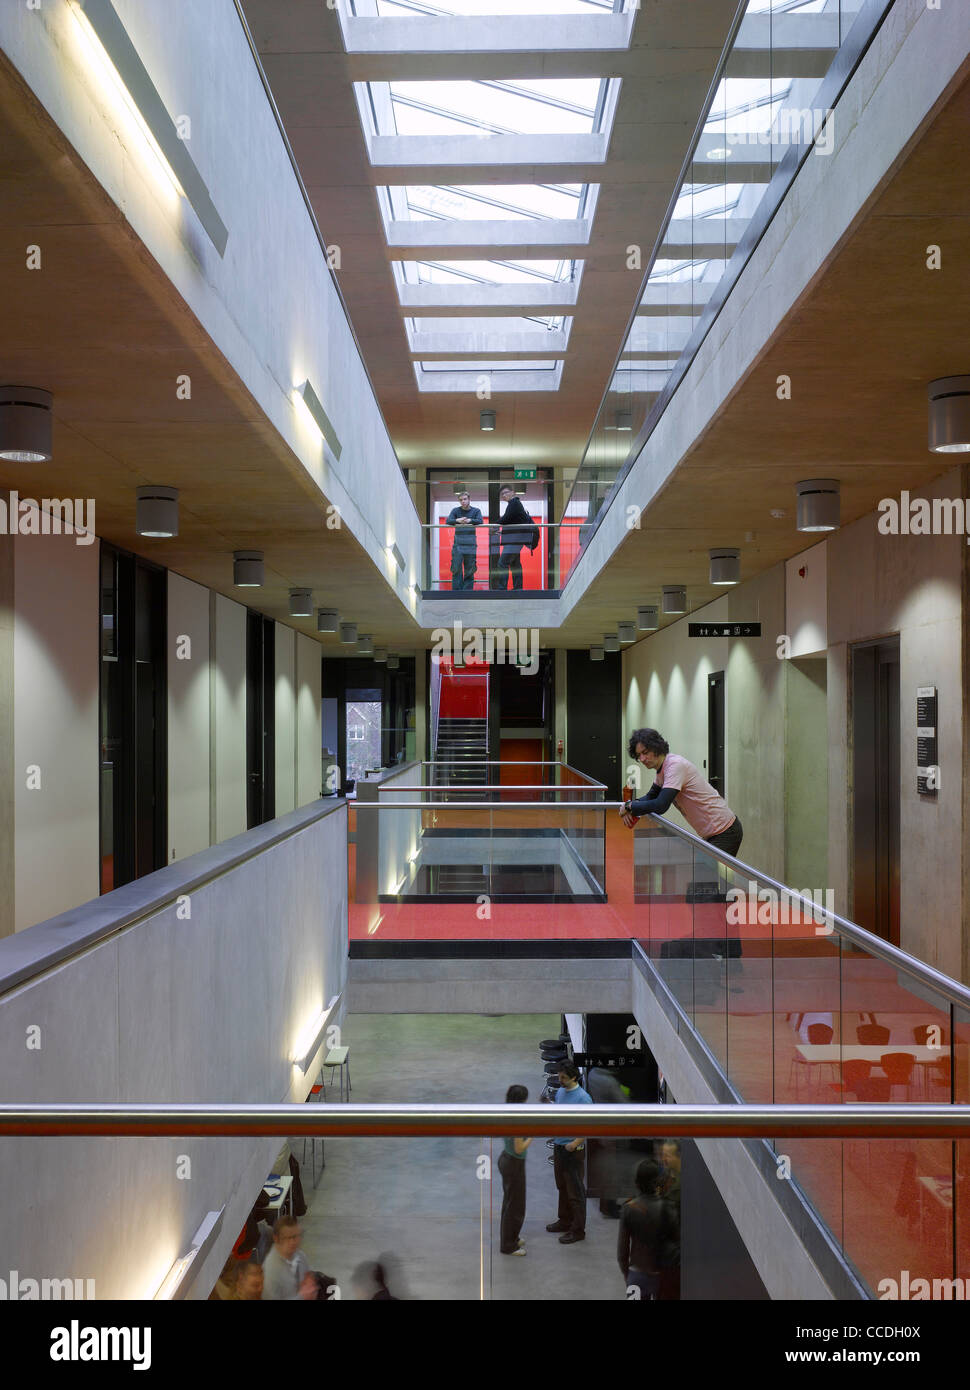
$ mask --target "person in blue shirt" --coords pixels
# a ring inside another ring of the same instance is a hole
[[[460,494],[459,505],[453,508],[447,517],[446,524],[455,528],[451,560],[452,586],[454,590],[473,589],[477,563],[477,543],[476,528],[483,524],[483,517],[480,508],[471,506],[469,493]]]
[[[586,1211],[585,1174],[585,1140],[581,1137],[557,1137],[554,1142],[554,1170],[559,1196],[557,1221],[546,1226],[547,1231],[560,1233],[559,1240],[563,1245],[585,1240]],[[559,1068],[560,1087],[556,1094],[556,1104],[592,1104],[591,1096],[579,1085],[579,1071],[573,1062],[564,1061]]]

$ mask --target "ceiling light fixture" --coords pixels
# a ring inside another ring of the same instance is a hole
[[[603,647],[606,652],[614,653],[620,650],[620,639],[616,632],[611,634],[605,634],[603,638]]]
[[[357,644],[357,624],[354,622],[341,622],[339,626],[340,644],[347,645]]]
[[[330,448],[337,461],[341,457],[342,446],[334,428],[311,382],[307,378],[294,391],[295,397],[303,406]]]
[[[928,386],[929,412],[929,450],[938,453],[970,453],[970,375],[944,377],[933,381]]]
[[[236,587],[261,587],[264,582],[264,555],[262,551],[256,550],[242,550],[234,552],[234,561],[233,582]]]
[[[687,595],[686,588],[682,586],[663,586],[662,595],[661,607],[664,615],[675,615],[684,614],[687,610]]]
[[[496,427],[496,411],[484,410],[480,412],[480,427],[482,431],[489,432],[495,431]]]
[[[387,668],[393,670],[398,670],[400,663],[400,659],[398,654],[389,652],[387,658]]]
[[[200,1272],[204,1258],[211,1250],[221,1230],[225,1209],[224,1205],[221,1209],[209,1211],[192,1238],[190,1249],[175,1261],[155,1295],[153,1301],[176,1301],[185,1299],[195,1277]]]
[[[159,485],[148,485],[136,489],[136,534],[146,538],[173,538],[179,533],[178,489]]]
[[[207,187],[188,151],[186,144],[110,0],[72,0],[71,8],[87,50],[88,60],[95,69],[99,84],[113,90],[138,129],[146,146],[176,193],[188,201],[220,256],[224,255],[228,239],[228,231],[213,203]]]
[[[19,463],[47,462],[52,458],[52,393],[44,389],[15,386],[0,387],[0,459]]]
[[[709,550],[709,579],[711,584],[719,586],[735,585],[740,582],[740,550],[736,548],[719,547]]]
[[[406,564],[405,559],[402,553],[396,543],[392,543],[385,547],[388,554],[393,558],[397,565],[399,571],[403,572]]]
[[[340,624],[339,611],[327,609],[320,608],[317,613],[317,631],[323,633],[337,633]]]
[[[369,635],[363,634],[358,638],[358,654],[362,656],[374,656],[374,651],[373,638]]]
[[[836,530],[840,525],[840,485],[837,479],[824,478],[800,481],[796,486],[797,502],[797,530],[801,532],[818,532]]]
[[[374,649],[373,658],[375,663],[382,664],[386,663],[388,660],[388,652],[386,648],[382,647],[378,647]]]
[[[289,590],[289,613],[292,618],[310,618],[313,612],[312,599],[312,591],[307,588],[294,588]]]
[[[658,606],[643,606],[638,608],[637,625],[640,632],[658,630],[659,622],[659,615]]]
[[[618,410],[615,415],[615,427],[618,432],[632,432],[632,411],[626,410]]]
[[[636,641],[636,624],[631,621],[618,622],[618,633],[620,644],[629,644]]]
[[[595,646],[591,646],[589,650],[590,660],[596,662],[601,662],[605,660],[604,647],[597,645]]]

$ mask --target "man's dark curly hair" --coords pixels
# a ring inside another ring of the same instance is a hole
[[[635,730],[631,735],[628,746],[629,756],[636,757],[636,749],[638,744],[642,744],[646,750],[655,754],[665,756],[669,753],[669,746],[657,729],[647,728]]]

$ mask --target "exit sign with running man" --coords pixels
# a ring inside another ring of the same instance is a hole
[[[514,480],[535,480],[537,475],[537,468],[514,468]]]

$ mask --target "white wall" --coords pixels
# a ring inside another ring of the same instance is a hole
[[[247,635],[246,608],[218,594],[210,593],[211,676],[210,681],[211,763],[210,785],[211,791],[210,836],[213,845],[247,829],[246,671],[246,647]]]
[[[295,808],[296,750],[295,630],[278,623],[275,626],[275,814],[279,816]]]
[[[22,1041],[4,1060],[5,1101],[303,1102],[314,1079],[314,1064],[305,1076],[292,1062],[299,1042],[332,997],[343,992],[346,975],[346,806],[342,806],[236,866],[225,866],[225,846],[166,870],[169,890],[153,886],[154,874],[123,890],[127,896],[140,891],[159,906],[140,922],[3,996],[0,1002],[0,1034]],[[23,1277],[93,1277],[98,1298],[150,1299],[208,1211],[227,1206],[220,1238],[199,1273],[191,1297],[207,1297],[280,1147],[280,1139],[2,1138],[0,1145],[4,1269],[18,1269]],[[175,897],[194,874],[206,875],[189,893],[191,919],[177,913]],[[22,1043],[31,1024],[40,1028],[40,1047],[29,1051]],[[177,1176],[180,1155],[191,1163],[187,1178]],[[0,972],[7,953],[0,942]]]
[[[708,748],[708,675],[727,667],[728,639],[701,640],[687,638],[687,619],[683,619],[623,650],[622,681],[625,693],[620,767],[625,775],[634,761],[627,752],[628,736],[638,727],[656,727],[672,748],[704,771]],[[703,609],[703,618],[691,614],[695,620],[726,621],[728,617],[728,600],[726,595]],[[641,768],[640,794],[645,794],[653,780],[653,775]],[[675,806],[667,815],[676,823],[689,828]],[[724,699],[731,700],[729,686]]]
[[[167,627],[168,759],[168,862],[199,852],[210,844],[210,659],[209,590],[169,571]]]
[[[99,544],[78,545],[74,536],[19,535],[14,542],[15,615],[13,640],[14,692],[15,930],[20,930],[98,894],[100,887],[99,786]],[[28,791],[27,778],[29,767],[39,768],[40,789]]]
[[[296,790],[297,806],[305,805],[320,797],[322,782],[322,702],[321,646],[303,634],[296,633]]]

